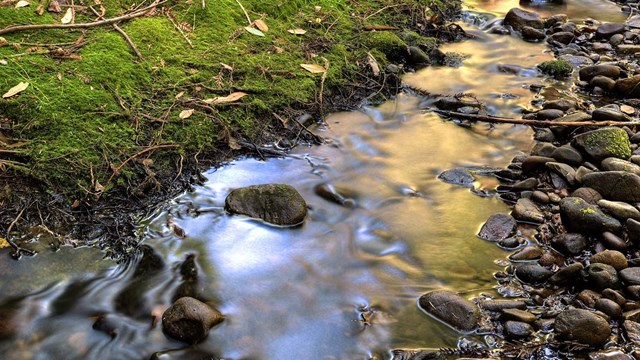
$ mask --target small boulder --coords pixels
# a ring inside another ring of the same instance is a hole
[[[562,221],[568,231],[580,233],[586,235],[591,235],[601,233],[608,231],[615,233],[619,232],[622,227],[621,223],[617,220],[605,214],[599,207],[588,203],[584,199],[573,197],[566,197],[560,201],[560,210]]]
[[[505,214],[494,214],[488,219],[482,227],[478,235],[482,239],[490,241],[501,241],[511,236],[515,233],[517,225],[516,220],[511,215]]]
[[[560,252],[565,255],[569,255],[573,256],[581,254],[584,250],[588,247],[589,243],[587,239],[584,235],[576,233],[563,233],[553,237],[551,240],[552,247]]]
[[[557,337],[564,340],[575,341],[582,344],[595,346],[604,343],[609,337],[611,333],[611,329],[608,322],[603,318],[587,310],[571,308],[563,311],[556,317],[554,327]]]
[[[466,187],[472,187],[473,183],[476,179],[467,168],[455,168],[446,170],[438,174],[437,178],[442,181],[447,183],[465,186]]]
[[[596,65],[586,66],[579,70],[579,74],[580,80],[585,81],[589,81],[596,76],[603,76],[614,79],[614,80],[620,78],[621,70],[618,66],[612,65],[598,64],[600,65]]]
[[[511,26],[514,30],[520,31],[526,26],[528,26],[536,29],[540,29],[544,28],[544,22],[542,18],[536,13],[527,11],[517,8],[512,8],[506,15],[504,21],[503,20],[504,25]]]
[[[240,214],[262,219],[267,222],[277,225],[296,225],[301,223],[307,215],[307,204],[300,194],[292,186],[284,184],[265,184],[263,185],[257,185],[236,189],[230,192],[225,201],[225,210],[234,214]]]
[[[544,220],[544,214],[540,210],[535,204],[534,202],[529,199],[525,198],[520,198],[516,203],[513,212],[513,217],[521,221],[537,223],[542,223]]]
[[[640,210],[633,206],[625,202],[617,201],[611,201],[602,199],[598,201],[597,205],[607,213],[623,221],[626,221],[626,219],[631,218],[636,220],[640,220]]]
[[[419,298],[418,305],[420,309],[440,320],[459,331],[466,332],[470,332],[477,328],[481,318],[480,312],[477,306],[473,303],[452,292],[443,290],[435,290],[424,294]]]
[[[620,34],[624,33],[625,29],[625,23],[605,23],[600,25],[597,29],[595,34],[597,39],[608,39],[612,36],[616,34]]]
[[[190,297],[184,297],[179,299],[170,307],[165,311],[162,317],[163,330],[168,335],[173,338],[192,344],[202,341],[208,334],[209,329],[223,321],[224,318],[222,314],[208,305]]]
[[[614,92],[618,95],[624,97],[638,97],[640,94],[640,79],[640,75],[636,75],[631,77],[622,79],[618,79],[614,87]]]
[[[640,176],[640,167],[636,164],[629,161],[613,157],[604,159],[601,163],[601,169],[604,171],[624,171],[632,173]]]
[[[620,277],[624,284],[628,286],[631,285],[640,285],[640,267],[630,267],[625,269],[624,269],[619,272]]]
[[[589,286],[594,289],[599,291],[603,290],[607,288],[617,288],[619,285],[618,272],[611,266],[606,264],[598,263],[591,263],[585,270],[585,280]]]
[[[605,250],[591,256],[590,261],[592,263],[599,263],[606,264],[611,266],[615,269],[619,271],[628,267],[628,262],[624,254],[618,251],[614,250]]]
[[[596,172],[584,175],[582,179],[585,186],[592,188],[602,195],[606,199],[615,201],[632,202],[640,202],[640,176],[623,171],[604,171],[602,172]]]
[[[526,323],[517,321],[506,321],[504,325],[504,330],[506,338],[525,338],[530,336],[534,331],[532,326]]]
[[[515,273],[518,278],[525,283],[530,284],[537,284],[545,282],[553,273],[553,272],[542,266],[535,264],[525,264],[517,267]]]
[[[618,128],[608,127],[583,133],[578,135],[573,138],[573,144],[583,150],[597,161],[601,161],[607,158],[612,157],[618,158],[626,160],[631,156],[631,149],[628,135],[625,130]]]

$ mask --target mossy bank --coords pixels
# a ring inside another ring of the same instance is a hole
[[[314,140],[305,131],[299,115],[318,121],[324,112],[351,107],[364,100],[379,101],[394,93],[400,83],[396,72],[385,71],[389,63],[428,62],[428,53],[440,42],[433,37],[444,25],[444,20],[459,11],[459,2],[408,0],[400,3],[386,0],[355,2],[339,0],[291,1],[224,0],[212,2],[163,2],[140,15],[116,24],[131,39],[131,45],[112,24],[83,28],[4,31],[15,25],[60,24],[69,7],[65,2],[48,2],[50,11],[38,11],[37,4],[16,8],[13,1],[0,8],[0,90],[4,94],[20,82],[29,84],[24,92],[0,100],[0,166],[3,170],[0,219],[3,236],[16,237],[35,225],[82,240],[120,239],[118,244],[110,243],[119,254],[134,246],[130,214],[196,181],[197,171],[248,151],[263,156],[258,145],[278,142],[284,150],[302,140]],[[125,15],[150,5],[108,0],[99,5],[83,1],[75,4],[74,24],[90,23]],[[231,94],[244,94],[240,99],[225,98]]]

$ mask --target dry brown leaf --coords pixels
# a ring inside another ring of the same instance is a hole
[[[223,68],[230,71],[233,71],[233,68],[230,66],[224,63],[220,63]]]
[[[327,70],[322,66],[317,64],[301,64],[300,66],[304,69],[312,73],[323,73]]]
[[[195,109],[186,109],[188,110],[184,110],[179,114],[179,118],[185,120],[183,119],[187,119],[193,115]]]
[[[104,192],[105,189],[103,185],[102,185],[97,181],[95,181],[94,187],[94,191],[101,193]]]
[[[0,47],[4,46],[9,44],[9,43],[4,37],[0,37]]]
[[[295,28],[297,29],[292,29],[286,30],[290,33],[296,35],[302,35],[306,34],[307,31],[303,29],[299,28]]]
[[[15,8],[21,8],[26,7],[30,5],[29,1],[23,0],[16,2]]]
[[[76,199],[71,205],[71,208],[75,208],[74,209],[81,205],[81,202],[80,201]]]
[[[3,98],[9,98],[14,96],[27,89],[29,85],[29,83],[25,82],[20,82],[19,84],[13,87],[6,92],[3,96]]]
[[[175,94],[175,99],[178,100],[184,96],[185,92],[186,91],[183,91],[179,92],[176,96]]]
[[[61,20],[60,20],[62,24],[69,24],[72,22],[73,18],[73,10],[72,8],[68,8],[65,14]]]
[[[44,3],[43,5],[42,3],[38,5],[34,12],[38,15],[41,16],[43,15],[46,9],[45,8]]]
[[[204,100],[205,103],[210,104],[214,104],[229,103],[234,102],[239,100],[249,94],[242,92],[236,92],[224,97],[220,97],[208,99]]]
[[[62,81],[62,76],[61,72],[58,72],[57,75],[57,79],[60,81]]]
[[[254,25],[260,30],[265,33],[269,31],[269,27],[268,26],[262,19],[259,19],[254,21]]]
[[[49,4],[47,11],[50,12],[54,13],[58,13],[62,12],[62,9],[60,3],[56,0],[52,0]]]
[[[276,46],[274,46],[274,51],[276,54],[280,54],[284,52],[285,50],[284,48]]]
[[[229,136],[228,141],[228,147],[234,150],[239,150],[242,148],[238,143],[236,139],[231,136]]]
[[[368,63],[371,68],[374,75],[375,76],[379,76],[380,74],[380,69],[378,64],[374,56],[369,52],[367,54],[367,59]]]

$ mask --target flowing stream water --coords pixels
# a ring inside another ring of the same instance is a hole
[[[481,169],[506,166],[515,155],[530,150],[532,134],[526,126],[476,124],[467,129],[427,111],[432,100],[401,93],[395,99],[378,106],[363,106],[360,111],[331,114],[316,132],[329,140],[322,146],[297,148],[289,157],[266,160],[241,159],[206,173],[206,182],[153,212],[139,227],[145,243],[160,253],[167,267],[143,281],[136,277],[133,264],[119,266],[103,259],[97,250],[63,248],[55,254],[45,251],[33,258],[0,262],[4,280],[0,285],[0,351],[3,359],[148,359],[155,352],[158,359],[200,359],[204,353],[231,359],[348,359],[389,358],[391,348],[454,347],[460,334],[422,313],[415,302],[426,291],[445,287],[470,297],[482,293],[496,296],[493,276],[507,252],[474,236],[483,222],[493,213],[509,211],[509,207],[494,196],[497,179],[479,176],[472,189],[440,182],[437,173],[458,166]],[[479,38],[443,46],[442,50],[467,56],[459,68],[431,66],[404,78],[409,85],[436,94],[474,93],[492,114],[516,117],[540,96],[568,96],[568,84],[539,77],[534,65],[553,58],[544,44],[526,43],[514,36],[491,35],[486,30],[512,7],[518,6],[517,1],[468,1],[464,27]],[[202,343],[190,347],[166,337],[152,319],[168,306],[181,282],[179,265],[193,254],[199,273],[199,290],[227,317]],[[305,224],[295,228],[278,228],[241,216],[229,216],[223,209],[225,196],[234,188],[263,183],[284,183],[293,185],[309,203],[310,212]],[[542,13],[566,13],[573,19],[625,20],[617,5],[606,1],[571,1],[559,8],[543,8]],[[315,187],[326,183],[350,195],[354,206],[341,206],[316,195]],[[501,65],[510,65],[518,71],[503,72]],[[543,88],[542,94],[530,90],[532,84]]]

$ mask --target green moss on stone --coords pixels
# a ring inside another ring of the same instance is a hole
[[[628,134],[623,129],[615,128],[606,128],[598,131],[594,131],[587,135],[585,139],[585,145],[592,147],[602,147],[610,154],[615,157],[623,159],[627,159],[632,155],[630,145]]]
[[[565,77],[569,76],[573,71],[573,65],[567,61],[562,59],[557,59],[555,60],[547,61],[537,65],[538,69],[544,74],[558,78]]]

